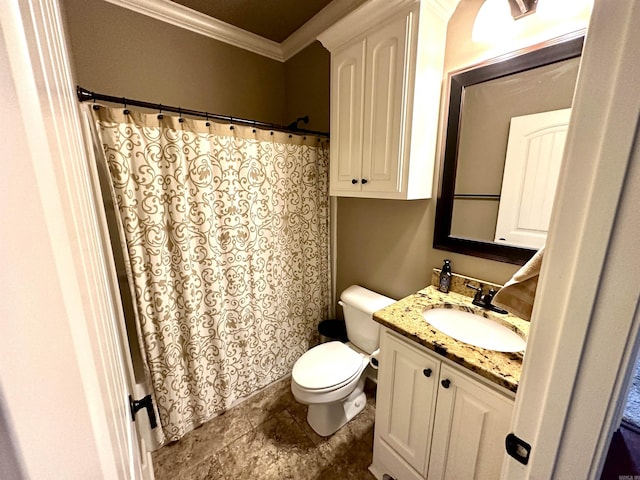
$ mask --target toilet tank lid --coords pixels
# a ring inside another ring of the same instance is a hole
[[[395,300],[372,291],[357,285],[352,285],[343,291],[341,295],[341,301],[368,314],[372,314],[376,311],[386,307],[396,302]]]

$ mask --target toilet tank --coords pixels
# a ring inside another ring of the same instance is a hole
[[[340,298],[341,300],[340,304],[343,309],[348,339],[353,344],[360,349],[370,354],[379,347],[379,334],[380,328],[379,324],[372,319],[372,313],[396,302],[394,300],[357,285],[352,285],[343,291]]]

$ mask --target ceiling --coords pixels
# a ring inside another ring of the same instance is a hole
[[[240,28],[278,43],[282,42],[332,1],[330,0],[172,0],[174,2]]]

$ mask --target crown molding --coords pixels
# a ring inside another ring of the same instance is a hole
[[[381,21],[403,8],[410,8],[419,3],[422,11],[429,11],[436,14],[443,22],[448,22],[460,0],[369,0],[348,14],[348,20],[343,17],[336,17],[336,21],[328,26],[317,38],[328,50],[332,51],[369,29],[374,27]],[[352,25],[358,25],[358,29],[354,30]]]
[[[342,45],[358,36],[363,32],[375,26],[382,20],[388,17],[400,8],[412,6],[416,4],[420,0],[369,0],[348,15],[348,18],[344,17],[333,24],[318,36],[318,39],[330,52]],[[358,29],[354,29],[353,25],[358,25]]]
[[[252,52],[282,62],[286,60],[282,53],[281,44],[270,40],[209,16],[193,10],[168,0],[104,0],[110,3],[123,7],[167,23]]]
[[[291,58],[316,40],[319,35],[339,20],[354,10],[358,5],[362,4],[362,0],[333,0],[313,17],[288,37],[280,44],[282,48],[284,58],[287,60]]]
[[[168,0],[104,0],[110,3],[170,24],[278,61],[285,62],[315,41],[317,36],[351,11],[362,0],[334,0],[281,43],[278,43]]]

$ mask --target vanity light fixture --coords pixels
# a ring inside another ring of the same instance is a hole
[[[514,34],[516,25],[510,13],[509,3],[504,0],[485,0],[481,6],[476,16],[472,32],[472,41],[484,43],[487,42],[491,43],[503,41],[510,39]]]
[[[537,35],[543,31],[558,36],[585,28],[593,6],[593,0],[484,0],[477,13],[473,27],[472,38],[474,42],[502,45],[519,37]],[[515,21],[529,16],[530,18],[521,22]]]
[[[511,14],[514,20],[518,20],[518,19],[533,13],[535,13],[538,0],[508,0],[511,10]]]
[[[475,20],[472,34],[472,38],[475,42],[498,41],[512,38],[515,32],[516,26],[514,21],[534,13],[538,4],[538,0],[485,0],[479,10]]]

